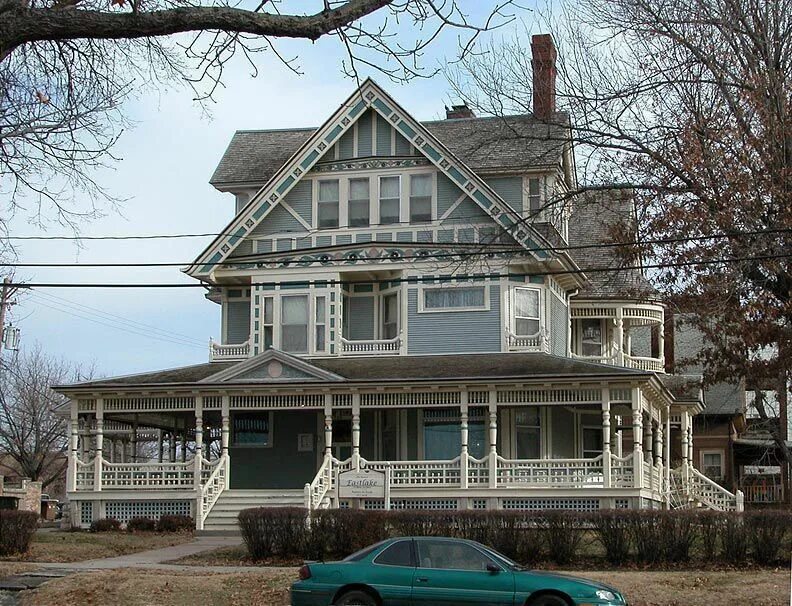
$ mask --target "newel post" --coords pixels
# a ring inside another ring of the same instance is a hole
[[[602,456],[603,478],[603,488],[611,488],[611,436],[610,409],[610,389],[607,387],[603,387],[601,392],[602,396],[602,431],[603,449]]]
[[[460,394],[460,438],[461,442],[460,463],[460,485],[462,489],[468,489],[469,450],[468,446],[469,438],[468,413],[468,390],[462,390]]]
[[[324,455],[326,459],[332,458],[333,438],[332,396],[332,394],[326,393],[324,400],[324,433],[325,451]]]

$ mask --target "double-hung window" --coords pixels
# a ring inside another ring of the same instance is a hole
[[[382,297],[382,339],[394,339],[398,333],[398,296],[395,292],[391,294],[387,294]]]
[[[308,295],[290,295],[281,297],[281,349],[286,352],[293,353],[308,353]]]
[[[274,313],[274,301],[273,297],[263,297],[263,318],[262,325],[263,329],[264,351],[273,347]]]
[[[528,198],[530,214],[533,217],[537,215],[541,212],[542,208],[541,183],[541,179],[537,178],[530,178],[528,185]]]
[[[602,321],[599,319],[583,319],[581,322],[581,354],[584,356],[603,356],[603,346]]]
[[[318,296],[315,300],[315,348],[316,352],[325,352],[326,348],[326,328],[327,322],[326,301],[326,297],[322,296]]]
[[[519,336],[532,336],[538,334],[541,326],[540,319],[540,290],[531,288],[516,288],[514,292],[514,311],[515,325],[514,323],[515,334]]]
[[[430,174],[410,175],[410,223],[427,222],[432,221],[432,177]]]
[[[422,311],[444,311],[467,310],[488,310],[485,286],[455,287],[448,286],[439,288],[423,288]]]
[[[722,451],[702,451],[701,455],[702,471],[708,477],[713,480],[722,480],[724,476],[723,453]]]
[[[359,179],[351,179],[349,182],[349,189],[348,212],[349,219],[348,223],[350,227],[364,227],[369,225],[370,221],[370,204],[369,181],[368,177]]]
[[[318,228],[337,228],[339,225],[339,181],[337,180],[325,180],[319,181],[318,196]]]
[[[380,177],[379,186],[379,224],[394,224],[400,222],[400,202],[401,180],[399,176],[390,176],[386,177]]]

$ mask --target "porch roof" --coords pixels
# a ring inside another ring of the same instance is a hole
[[[332,381],[336,385],[348,382],[394,382],[436,380],[528,379],[547,378],[594,379],[617,378],[652,378],[652,372],[588,362],[541,353],[492,353],[488,354],[466,354],[376,357],[321,358],[308,360],[294,359],[339,376],[342,380]],[[237,366],[249,367],[255,358],[239,362],[215,362],[145,373],[117,377],[56,387],[63,390],[94,388],[116,388],[123,389],[147,386],[183,386],[200,382],[200,387],[236,383],[235,379],[225,379],[225,371]],[[306,382],[306,379],[289,381],[274,381],[262,378],[252,381],[248,379],[243,382],[284,386],[284,384]],[[271,357],[274,351],[269,351],[256,356],[263,360]],[[287,355],[277,352],[279,359]],[[224,375],[213,380],[220,373]]]

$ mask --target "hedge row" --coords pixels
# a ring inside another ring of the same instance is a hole
[[[195,524],[192,518],[188,516],[176,515],[163,515],[157,520],[141,517],[131,518],[126,525],[126,529],[130,532],[148,531],[165,532],[172,532],[191,531],[195,529]],[[102,532],[119,531],[123,528],[120,521],[114,518],[102,518],[91,523],[90,532]]]
[[[522,564],[550,561],[562,565],[602,558],[615,566],[630,562],[644,564],[677,564],[695,560],[737,565],[752,561],[761,565],[773,565],[785,557],[792,534],[792,512],[758,511],[741,514],[691,510],[667,511],[605,510],[593,513],[554,511],[539,512],[475,511],[434,512],[416,511],[385,512],[352,510],[320,510],[309,516],[302,508],[255,508],[239,513],[239,526],[250,556],[255,559],[277,558],[319,560],[340,559],[366,546],[389,537],[406,536],[444,536],[471,539],[488,545]]]
[[[39,522],[38,512],[14,510],[0,510],[0,556],[3,556],[27,552]]]

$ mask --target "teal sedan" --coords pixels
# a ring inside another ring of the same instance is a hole
[[[602,605],[623,606],[627,602],[616,589],[586,579],[528,570],[488,547],[472,541],[437,537],[414,537],[389,539],[362,550],[339,562],[307,563],[300,570],[300,578],[291,588],[291,606],[457,606],[466,605],[493,606],[567,606]]]

